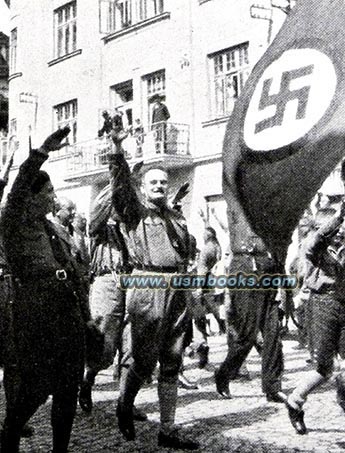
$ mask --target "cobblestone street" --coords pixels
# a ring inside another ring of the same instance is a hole
[[[255,351],[251,353],[247,365],[252,379],[248,381],[235,380],[231,385],[232,400],[224,400],[217,396],[213,380],[214,367],[220,363],[226,352],[225,336],[215,336],[210,338],[211,364],[207,370],[198,370],[196,359],[186,359],[186,377],[199,380],[199,390],[179,390],[177,421],[188,429],[190,435],[200,440],[202,452],[321,452],[336,452],[345,450],[345,416],[336,401],[334,381],[331,381],[318,392],[312,394],[305,406],[306,415],[305,420],[310,433],[304,437],[295,434],[288,420],[286,409],[282,404],[268,403],[261,391],[260,368],[260,358]],[[159,413],[155,381],[141,391],[136,404],[148,414],[149,421],[136,424],[137,437],[135,442],[125,442],[117,429],[115,410],[118,393],[117,383],[112,383],[112,370],[110,369],[98,376],[94,393],[94,409],[91,415],[86,415],[78,408],[70,444],[70,452],[90,453],[97,452],[159,452],[170,451],[157,446],[157,440]],[[21,452],[49,452],[51,447],[50,408],[51,402],[48,401],[31,420],[36,432],[32,439],[22,439]],[[284,340],[285,368],[283,383],[283,390],[289,393],[295,384],[311,368],[306,363],[307,353],[296,348],[297,342],[290,339]],[[4,393],[1,387],[1,420],[4,414]]]

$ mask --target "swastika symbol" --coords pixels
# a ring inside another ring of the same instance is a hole
[[[293,80],[304,77],[313,73],[314,65],[309,65],[301,68],[282,72],[280,87],[279,93],[273,95],[269,95],[274,78],[264,79],[262,91],[259,103],[258,110],[261,111],[270,106],[276,106],[276,111],[274,115],[259,122],[255,126],[255,135],[266,129],[276,126],[280,126],[283,124],[287,103],[293,100],[298,100],[298,105],[296,115],[296,120],[305,119],[311,86],[305,86],[295,90],[290,90],[290,85]]]

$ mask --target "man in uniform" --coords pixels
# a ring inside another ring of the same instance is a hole
[[[185,334],[189,319],[185,296],[182,291],[165,288],[161,289],[145,290],[134,288],[127,291],[127,305],[131,326],[133,362],[127,375],[124,387],[121,391],[117,409],[117,414],[119,427],[126,439],[132,440],[136,437],[133,420],[133,407],[135,398],[144,382],[150,378],[158,360],[160,364],[158,387],[161,423],[158,444],[162,447],[193,450],[199,448],[197,443],[183,436],[174,426],[177,395],[178,375],[182,361]],[[168,279],[174,272],[185,272],[189,255],[188,243],[189,235],[183,216],[167,206],[168,175],[165,170],[158,168],[151,168],[144,173],[142,183],[143,204],[139,201],[131,180],[129,168],[119,147],[117,153],[109,156],[112,187],[113,187],[113,206],[120,220],[121,230],[124,236],[134,268],[133,274],[142,274],[159,275]]]
[[[309,394],[329,379],[333,373],[334,359],[338,352],[343,360],[345,356],[345,261],[344,228],[345,206],[343,202],[332,218],[327,221],[308,239],[305,250],[305,255],[309,265],[308,286],[310,293],[310,301],[317,305],[318,313],[314,321],[315,336],[317,333],[317,353],[315,357],[316,368],[304,376],[290,395],[286,403],[291,424],[299,435],[307,434],[307,429],[304,422],[304,415],[303,406]],[[336,378],[338,402],[345,412],[345,373],[341,371]]]
[[[280,336],[279,307],[276,299],[276,290],[246,290],[231,291],[231,300],[229,309],[227,313],[228,333],[228,351],[225,359],[215,374],[216,387],[219,394],[226,398],[230,398],[229,381],[237,376],[241,367],[252,348],[257,342],[258,334],[262,332],[263,342],[261,354],[262,360],[262,388],[269,402],[284,402],[285,396],[281,391],[281,379],[283,368],[282,341]],[[249,242],[247,249],[235,251],[233,247],[233,257],[230,267],[230,275],[240,272],[244,274],[254,274],[258,276],[265,274],[277,273],[274,260],[270,257],[263,245],[257,237],[257,243]]]
[[[124,328],[125,308],[125,291],[118,286],[118,275],[129,273],[131,269],[129,262],[127,249],[112,207],[112,192],[109,184],[99,193],[93,204],[90,215],[89,233],[91,242],[91,255],[92,259],[91,266],[92,284],[90,294],[90,309],[92,317],[96,323],[99,331],[95,339],[87,338],[86,368],[79,396],[79,403],[84,412],[91,412],[93,404],[92,399],[92,387],[98,372],[109,367],[114,361],[117,352],[122,352],[123,358],[120,365],[120,382],[125,377],[132,356],[125,340],[122,348],[122,337]],[[134,418],[139,421],[147,420],[147,415],[134,407]]]
[[[4,358],[4,339],[6,327],[6,299],[7,295],[5,277],[9,272],[8,263],[7,265],[6,258],[3,243],[3,234],[1,229],[0,231],[0,366],[4,365],[3,364]],[[3,196],[5,188],[8,182],[9,174],[10,169],[13,163],[13,155],[9,160],[6,165],[3,173],[0,177],[0,203],[1,203]],[[2,212],[2,206],[1,209]]]
[[[228,343],[228,352],[225,359],[215,374],[216,389],[219,394],[226,398],[230,398],[229,381],[235,378],[253,346],[257,343],[258,334],[262,332],[263,340],[261,355],[262,359],[262,389],[266,396],[268,401],[284,403],[286,397],[281,391],[281,381],[283,369],[283,362],[282,343],[280,334],[279,307],[276,300],[277,290],[255,290],[241,289],[230,292],[230,303],[227,307]],[[224,185],[224,192],[228,205],[228,211],[229,229],[232,258],[229,268],[229,274],[236,274],[240,272],[244,274],[255,274],[259,277],[264,274],[271,274],[282,273],[282,266],[270,254],[263,242],[253,231],[237,199],[227,185]]]
[[[58,231],[53,224],[46,219],[46,215],[53,210],[55,194],[48,174],[39,169],[48,157],[48,153],[61,148],[61,142],[69,132],[69,128],[64,128],[50,135],[38,150],[31,150],[29,156],[21,166],[11,190],[3,216],[4,245],[7,258],[12,272],[13,290],[13,298],[10,305],[11,317],[11,325],[6,344],[6,352],[4,370],[4,384],[6,396],[6,415],[1,436],[1,451],[15,453],[19,451],[20,434],[23,426],[46,400],[49,394],[53,395],[52,411],[53,443],[53,453],[66,453],[68,445],[77,403],[78,387],[82,377],[84,361],[84,335],[86,326],[91,327],[87,298],[82,295],[83,284],[78,274],[78,268],[65,241],[60,239]]]

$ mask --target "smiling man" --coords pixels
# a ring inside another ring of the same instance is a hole
[[[132,440],[136,437],[133,419],[133,407],[135,398],[144,382],[150,378],[158,360],[160,364],[158,387],[161,422],[158,443],[161,447],[194,450],[198,448],[198,444],[178,431],[174,425],[177,396],[178,375],[182,361],[184,339],[189,319],[185,293],[170,288],[146,290],[135,288],[127,290],[127,305],[131,327],[133,361],[121,390],[117,410],[119,428],[127,440]],[[128,248],[130,259],[134,267],[133,274],[164,275],[168,280],[171,274],[186,271],[189,254],[189,235],[184,218],[181,214],[167,206],[168,188],[168,173],[162,168],[156,167],[147,169],[142,178],[141,193],[144,201],[140,202],[131,178],[129,168],[119,145],[116,154],[109,155],[110,165],[110,173],[113,191],[113,206],[120,221],[120,227]]]

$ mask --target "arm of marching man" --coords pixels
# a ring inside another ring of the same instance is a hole
[[[93,202],[90,213],[89,230],[89,236],[94,237],[98,235],[104,228],[109,220],[112,208],[112,191],[111,186],[109,183],[97,196]]]
[[[114,209],[116,214],[120,221],[126,224],[127,228],[135,227],[139,223],[141,216],[142,206],[139,200],[134,183],[131,177],[130,169],[122,151],[108,156],[110,176],[110,181],[112,193],[112,206]]]
[[[26,202],[30,196],[31,188],[32,183],[36,178],[41,167],[48,158],[48,152],[60,149],[64,146],[61,142],[70,132],[69,126],[56,131],[47,137],[47,138],[38,150],[30,150],[29,156],[21,165],[17,176],[13,184],[10,192],[8,198],[5,211],[6,223],[16,219],[20,219],[25,209]]]
[[[343,204],[336,214],[317,231],[311,238],[305,249],[305,256],[313,265],[318,266],[320,258],[326,251],[334,235],[338,232],[340,227],[344,220],[345,209]]]

